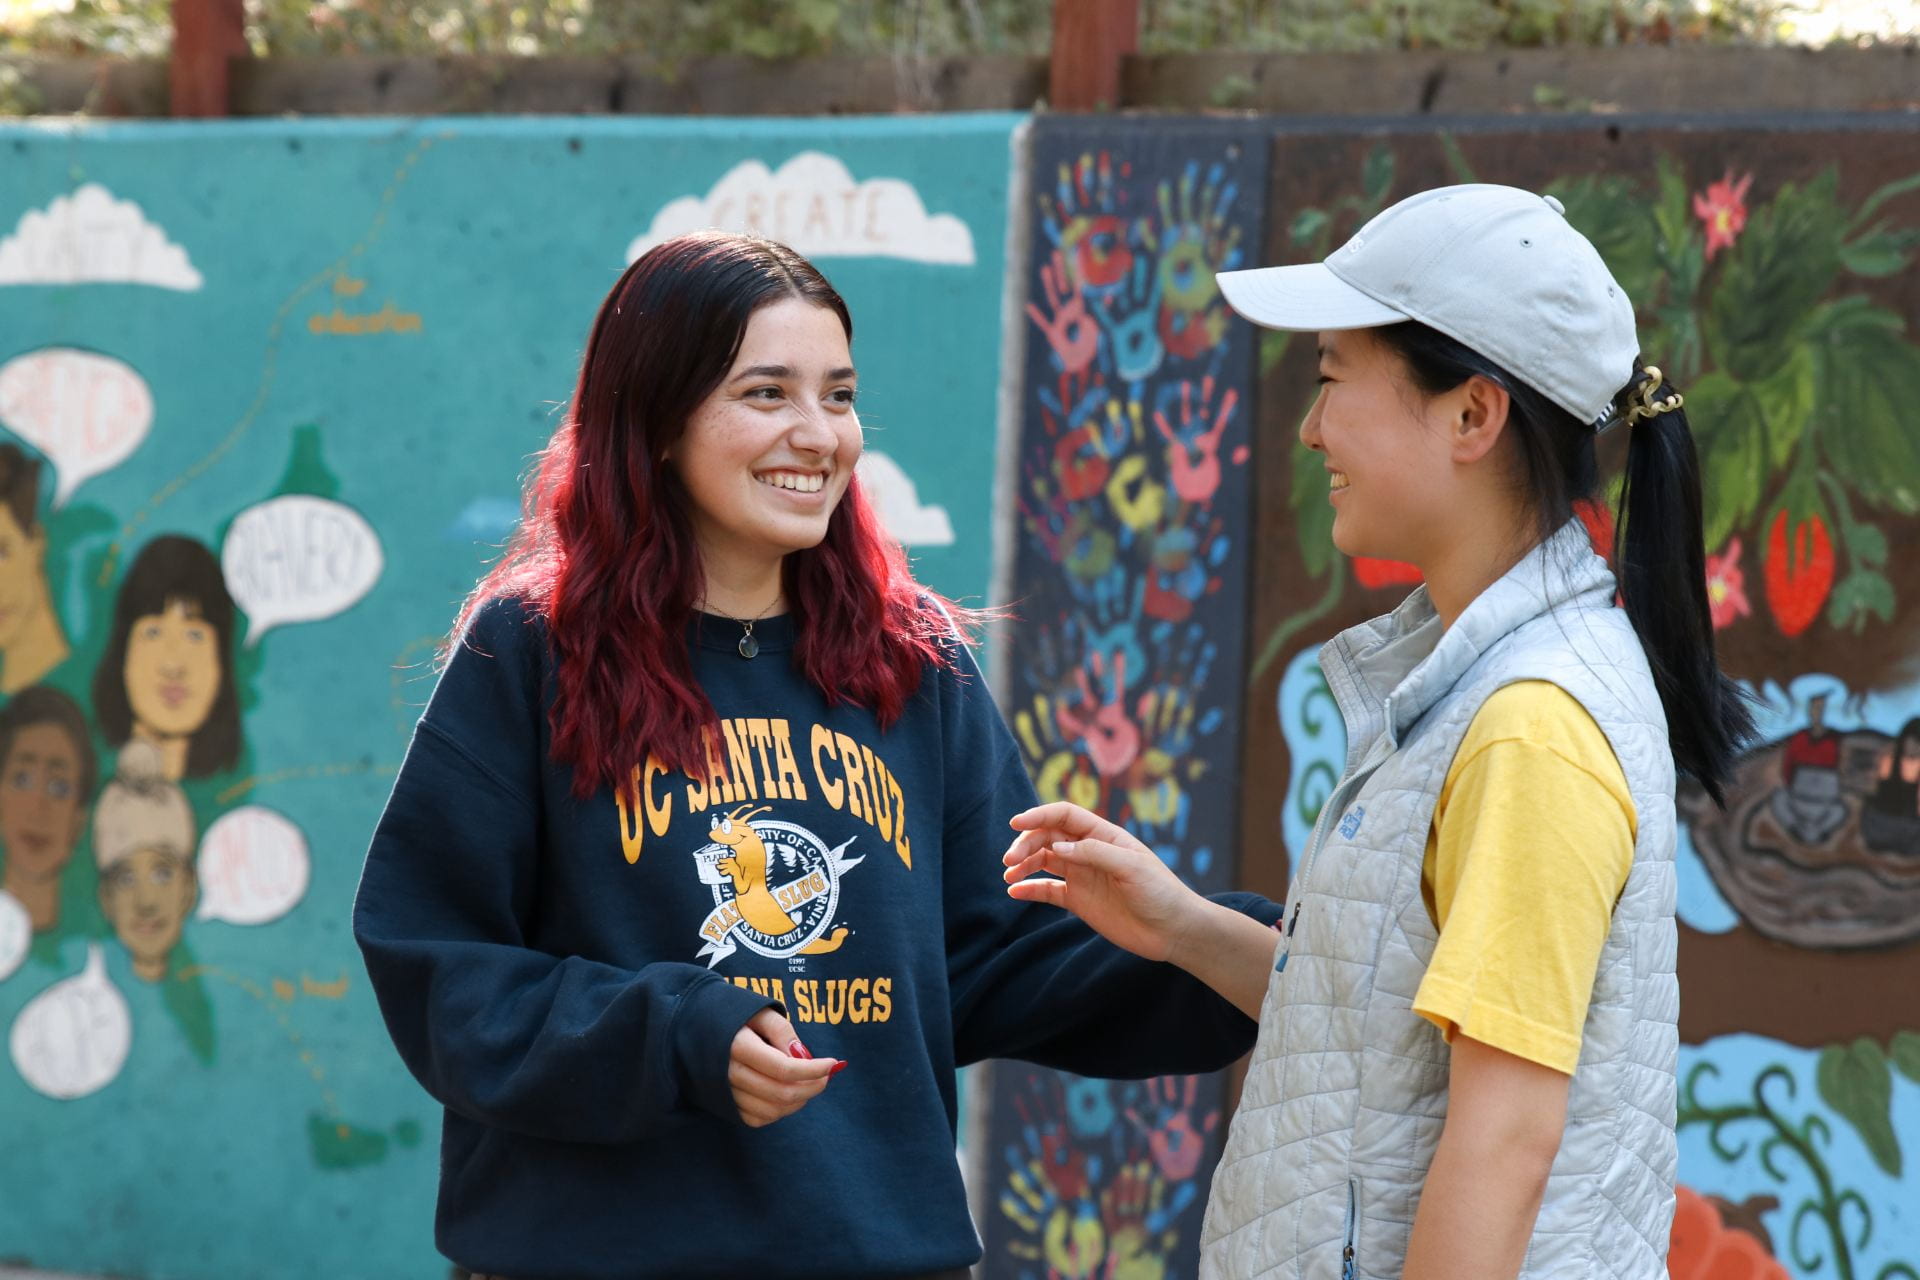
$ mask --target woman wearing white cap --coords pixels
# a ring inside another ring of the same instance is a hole
[[[1640,361],[1631,303],[1552,198],[1478,184],[1423,192],[1385,211],[1323,264],[1223,273],[1219,283],[1234,309],[1260,325],[1319,333],[1321,391],[1299,433],[1326,460],[1335,544],[1345,553],[1413,562],[1426,580],[1396,611],[1343,633],[1321,651],[1321,665],[1346,721],[1349,763],[1298,863],[1281,937],[1193,896],[1137,840],[1081,808],[1054,804],[1016,816],[1007,874],[1013,896],[1067,906],[1121,945],[1190,970],[1262,1021],[1259,1040],[1207,1210],[1203,1277],[1664,1277],[1676,1162],[1675,767],[1718,799],[1752,719],[1738,688],[1717,669],[1705,584],[1698,463],[1678,393]],[[1616,428],[1630,432],[1614,577],[1572,506],[1595,489],[1595,436]]]

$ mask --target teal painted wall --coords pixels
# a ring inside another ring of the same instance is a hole
[[[749,220],[811,252],[852,305],[869,449],[889,455],[917,488],[918,511],[890,508],[932,586],[977,601],[987,594],[1009,150],[1015,115],[884,120],[703,121],[449,120],[0,129],[0,509],[0,563],[0,679],[63,690],[84,716],[102,784],[139,766],[101,721],[93,686],[128,571],[162,534],[195,540],[154,578],[164,595],[188,594],[191,562],[219,559],[240,614],[231,635],[195,634],[194,618],[163,614],[153,642],[188,646],[180,676],[158,648],[139,649],[125,676],[136,718],[194,713],[200,678],[232,677],[240,730],[234,758],[176,779],[114,781],[105,824],[87,821],[63,870],[44,870],[104,791],[76,792],[45,759],[0,761],[0,860],[20,894],[0,898],[0,1131],[5,1133],[0,1259],[138,1277],[427,1277],[445,1274],[430,1241],[439,1115],[390,1050],[347,927],[364,845],[431,681],[430,650],[515,515],[518,477],[555,422],[596,304],[650,229]],[[134,847],[162,848],[181,795],[192,808],[199,908],[174,947],[164,946],[184,871]],[[158,943],[132,929],[134,880],[159,902]],[[20,796],[43,806],[9,825]]]

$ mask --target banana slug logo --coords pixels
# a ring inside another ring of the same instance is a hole
[[[706,959],[710,968],[742,946],[765,957],[779,958],[802,954],[825,954],[839,949],[850,933],[844,926],[829,930],[838,906],[841,876],[865,859],[842,857],[852,838],[832,850],[809,830],[787,822],[753,820],[770,808],[742,806],[711,821],[710,842],[693,852],[700,881],[710,887],[715,905],[699,930],[705,940],[696,957]]]

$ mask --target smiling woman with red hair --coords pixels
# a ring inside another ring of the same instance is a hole
[[[1019,1057],[1085,1073],[1139,1075],[1218,1068],[1251,1047],[1254,1023],[1191,977],[1129,956],[1080,924],[1007,899],[993,873],[1009,817],[1035,802],[1020,754],[955,629],[957,610],[914,582],[854,477],[861,446],[848,307],[813,266],[783,245],[709,232],[668,241],[636,260],[599,309],[570,410],[530,484],[521,532],[463,609],[447,664],[371,846],[353,920],[390,1032],[412,1072],[446,1108],[437,1240],[461,1266],[515,1278],[959,1276],[980,1255],[954,1153],[955,1066],[990,1056]]]

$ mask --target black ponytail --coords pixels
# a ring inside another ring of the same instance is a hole
[[[1618,429],[1631,432],[1613,553],[1625,611],[1643,645],[1668,724],[1670,744],[1677,769],[1693,777],[1721,807],[1736,757],[1755,729],[1746,695],[1718,669],[1706,582],[1699,464],[1684,411],[1676,407]],[[1515,431],[1526,487],[1543,540],[1572,518],[1575,502],[1592,498],[1598,482],[1594,424],[1584,422],[1479,353],[1425,325],[1410,321],[1372,331],[1406,362],[1414,386],[1425,395],[1440,395],[1479,375],[1506,389],[1510,400],[1508,426]],[[1614,406],[1623,418],[1631,401],[1641,399],[1647,374],[1639,369]]]
[[[1697,452],[1675,389],[1639,368],[1614,408],[1625,419],[1638,403],[1654,402],[1655,413],[1619,427],[1630,432],[1613,556],[1625,608],[1647,654],[1667,718],[1676,765],[1694,777],[1721,808],[1734,759],[1755,730],[1751,708],[1742,690],[1718,668],[1706,583],[1701,483]]]

